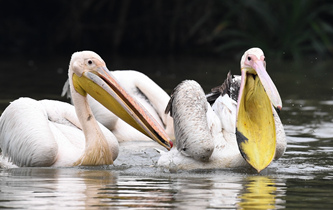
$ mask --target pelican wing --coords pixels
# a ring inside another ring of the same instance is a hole
[[[52,166],[57,159],[59,151],[63,151],[58,148],[58,137],[72,137],[71,140],[77,147],[72,147],[80,151],[84,146],[84,138],[74,111],[73,106],[65,103],[54,101],[38,101],[28,98],[21,98],[11,103],[2,114],[0,124],[0,142],[3,155],[9,157],[10,161],[19,166]],[[79,142],[78,133],[82,135],[81,142]],[[75,154],[76,150],[70,150],[71,154]],[[47,112],[52,110],[53,113]],[[71,149],[68,146],[67,150]],[[65,145],[61,145],[65,148]]]
[[[170,100],[166,109],[167,114],[169,111],[174,120],[176,143],[178,151],[184,155],[189,156],[197,160],[208,161],[214,149],[214,145],[209,128],[209,123],[207,119],[208,111],[210,110],[202,88],[197,82],[190,80],[185,80],[174,89]]]
[[[206,94],[207,101],[212,105],[216,100],[219,96],[223,96],[226,94],[232,99],[237,102],[239,92],[240,84],[240,76],[236,76],[232,75],[231,74],[230,70],[227,75],[227,77],[222,84],[222,85],[212,88],[210,93]]]

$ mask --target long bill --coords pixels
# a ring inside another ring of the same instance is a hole
[[[114,77],[108,73],[108,69],[104,66],[100,67],[97,67],[95,71],[85,71],[80,77],[73,73],[73,83],[76,90],[82,95],[86,95],[87,93],[120,118],[136,129],[166,148],[170,150],[173,146],[172,142],[164,130],[149,113],[146,109],[134,100],[119,84]]]
[[[274,158],[276,149],[276,134],[275,123],[273,115],[273,106],[278,109],[282,109],[282,103],[278,92],[274,84],[267,73],[262,61],[256,61],[253,67],[242,68],[242,78],[238,101],[237,113],[236,134],[239,150],[246,161],[259,172],[268,166]]]

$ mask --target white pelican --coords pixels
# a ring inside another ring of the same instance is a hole
[[[130,97],[117,83],[108,72],[105,64],[101,57],[95,53],[90,51],[81,51],[73,54],[70,63],[68,73],[72,98],[74,106],[63,102],[48,100],[37,101],[29,98],[21,98],[11,103],[5,110],[0,119],[0,147],[2,151],[2,157],[17,166],[50,166],[57,167],[61,166],[96,165],[110,165],[117,158],[119,149],[117,140],[111,132],[96,121],[87,102],[87,94],[89,94],[128,123],[167,148],[171,147],[172,145],[163,129],[153,120],[149,113]]]
[[[138,101],[152,116],[165,130],[168,136],[172,139],[174,139],[173,119],[169,115],[164,112],[167,104],[171,97],[160,87],[156,83],[143,73],[133,70],[117,70],[108,72],[113,75],[128,94]],[[112,113],[93,98],[88,95],[88,102],[96,119],[111,131],[117,138],[119,142],[138,140],[149,140],[148,137],[132,127]],[[66,95],[70,98],[68,79],[64,86],[62,96]]]
[[[245,52],[241,59],[241,77],[236,77],[232,78],[230,74],[220,89],[222,89],[206,96],[198,83],[194,81],[184,81],[176,87],[166,110],[166,113],[170,111],[174,121],[175,135],[177,148],[173,148],[168,152],[161,152],[161,156],[158,162],[158,165],[174,170],[181,169],[188,170],[202,168],[223,168],[242,167],[250,165],[259,172],[268,166],[274,158],[277,159],[283,155],[286,147],[286,139],[283,127],[279,117],[274,108],[281,111],[282,103],[278,91],[266,71],[266,67],[265,58],[262,50],[258,48],[252,48]],[[211,107],[206,98],[213,98],[213,104]]]

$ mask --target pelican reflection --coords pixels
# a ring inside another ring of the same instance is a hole
[[[283,208],[281,204],[283,201],[279,199],[278,194],[281,193],[276,183],[276,180],[267,176],[250,176],[246,178],[243,190],[245,191],[239,196],[240,200],[237,206],[241,209],[276,209]]]

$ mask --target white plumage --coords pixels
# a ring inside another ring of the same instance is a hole
[[[43,100],[39,101],[29,98],[19,98],[11,103],[2,114],[0,122],[0,144],[2,151],[2,155],[9,158],[9,161],[19,166],[70,166],[81,157],[84,152],[86,144],[84,134],[80,123],[76,114],[74,106],[63,102],[51,100]],[[118,156],[118,143],[116,138],[109,130],[99,123],[97,123],[101,130],[109,146],[108,150],[112,151],[113,159]]]

